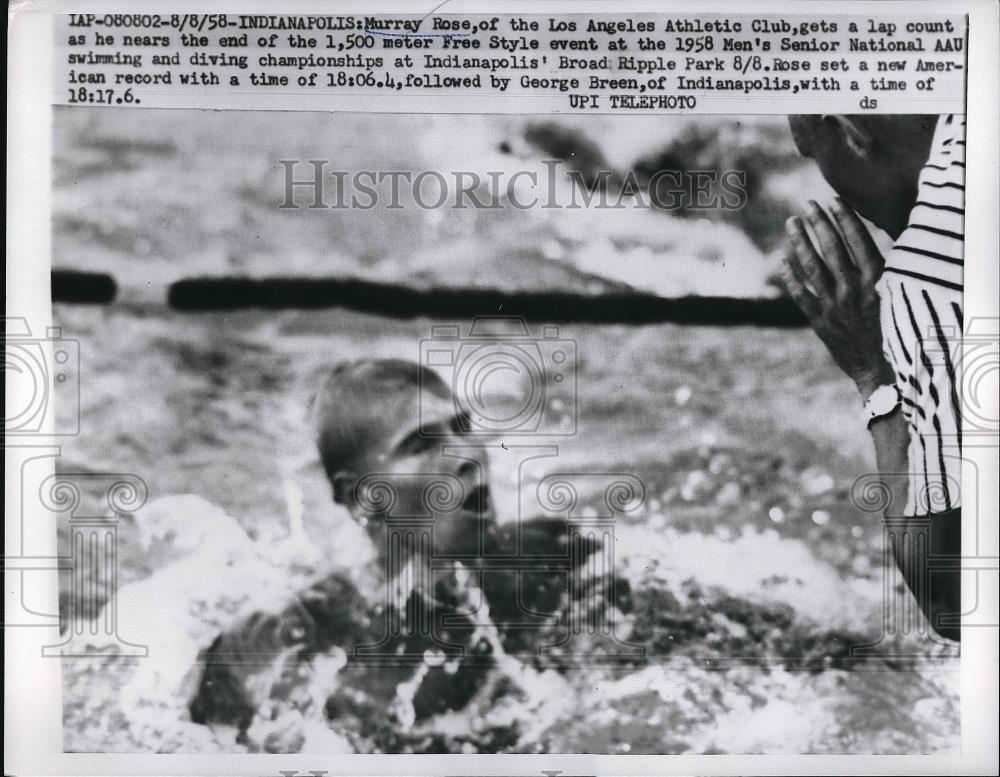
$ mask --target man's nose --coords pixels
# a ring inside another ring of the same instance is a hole
[[[486,513],[490,508],[489,484],[487,466],[485,462],[467,459],[462,461],[454,472],[461,482],[464,496],[460,506],[461,510],[479,513]]]

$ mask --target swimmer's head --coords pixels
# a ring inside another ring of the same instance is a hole
[[[910,213],[916,201],[919,174],[928,157],[938,116],[932,115],[806,115],[789,116],[793,138],[800,153],[815,160],[826,180],[848,205],[896,239],[906,227]]]
[[[457,407],[449,388],[437,374],[414,362],[380,358],[339,364],[328,373],[316,397],[314,411],[319,452],[336,501],[346,507],[379,545],[384,541],[386,520],[433,516],[434,553],[464,554],[477,552],[479,532],[491,518],[488,463],[483,452],[471,447],[466,454],[448,447],[471,444],[465,435],[468,419]]]

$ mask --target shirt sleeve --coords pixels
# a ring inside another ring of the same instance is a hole
[[[929,158],[920,174],[917,201],[906,227],[887,258],[885,271],[879,283],[885,354],[895,370],[910,431],[908,479],[909,485],[905,515],[927,515],[955,509],[961,505],[961,338],[963,323],[962,295],[964,268],[965,126],[963,117],[943,116],[939,119]]]

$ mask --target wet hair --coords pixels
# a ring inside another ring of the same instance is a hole
[[[397,359],[366,359],[339,364],[328,372],[315,397],[313,408],[317,444],[327,476],[332,480],[336,473],[359,463],[372,438],[394,421],[410,401],[415,400],[419,391],[424,390],[439,398],[450,399],[451,390],[437,373],[415,362]]]

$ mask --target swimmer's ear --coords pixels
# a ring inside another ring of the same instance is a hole
[[[338,471],[331,479],[334,501],[350,509],[354,507],[356,500],[355,495],[356,479],[353,473],[345,471]]]
[[[873,138],[868,130],[849,116],[838,114],[834,115],[826,115],[822,117],[823,122],[830,126],[836,131],[853,154],[863,159],[868,159],[872,156],[873,144]]]

